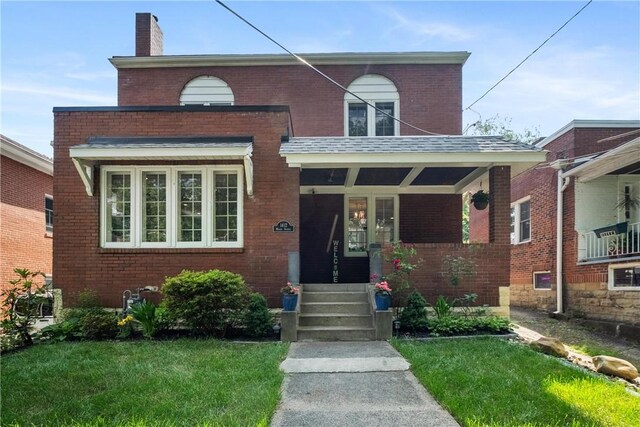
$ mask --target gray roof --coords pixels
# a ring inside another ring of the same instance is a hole
[[[542,152],[540,148],[514,140],[507,140],[500,136],[396,136],[392,137],[294,137],[282,142],[279,154],[368,153],[470,153],[476,152],[480,153],[515,152]]]
[[[214,137],[90,137],[87,144],[73,146],[72,148],[142,148],[182,148],[219,147],[223,148],[240,147],[248,147],[252,145],[253,137],[249,136],[245,137],[232,136],[228,137],[219,137]]]

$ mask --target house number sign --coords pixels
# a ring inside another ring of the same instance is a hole
[[[273,226],[273,231],[276,232],[294,232],[294,226],[289,222],[285,220],[282,220]]]

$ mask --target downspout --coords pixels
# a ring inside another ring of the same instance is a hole
[[[563,311],[563,284],[562,280],[563,270],[563,193],[569,184],[570,182],[570,177],[564,177],[562,169],[558,169],[557,186],[557,209],[556,224],[557,228],[556,233],[556,279],[557,301],[557,306],[555,314],[561,314]]]

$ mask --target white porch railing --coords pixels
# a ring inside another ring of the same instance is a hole
[[[627,232],[621,234],[598,237],[593,231],[583,232],[578,232],[578,262],[583,262],[614,258],[640,256],[640,222],[628,224]]]

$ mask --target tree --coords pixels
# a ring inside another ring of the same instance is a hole
[[[533,127],[532,129],[526,128],[520,133],[513,130],[511,123],[512,119],[508,117],[503,117],[497,114],[484,120],[480,119],[469,127],[470,135],[499,135],[508,140],[517,140],[525,143],[532,144],[540,138],[540,132],[537,126]]]

